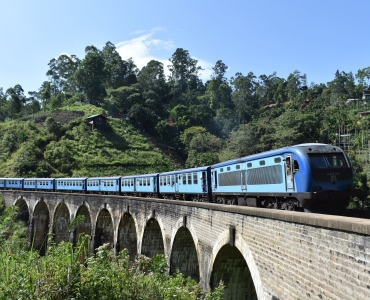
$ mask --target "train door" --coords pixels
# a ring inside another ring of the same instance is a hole
[[[294,190],[294,186],[293,165],[293,161],[291,155],[287,155],[285,158],[285,165],[286,183],[286,189],[287,191],[292,190]]]
[[[241,189],[245,191],[246,189],[247,191],[247,180],[246,175],[247,177],[245,166],[245,164],[246,163],[242,164],[241,177]]]
[[[153,188],[153,193],[157,193],[157,176],[152,176],[154,177],[149,178],[149,180],[152,180]]]
[[[212,191],[216,191],[217,187],[217,172],[216,170],[212,170],[211,175]]]
[[[175,177],[175,184],[174,182],[175,186],[175,192],[178,193],[179,191],[179,175],[171,175]]]

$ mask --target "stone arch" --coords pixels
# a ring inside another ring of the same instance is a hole
[[[138,252],[137,241],[138,240],[137,235],[136,223],[133,217],[130,213],[126,212],[122,217],[119,224],[117,237],[116,252],[118,253],[126,248],[129,253],[129,257],[130,261],[134,261],[135,258]]]
[[[231,238],[229,229],[220,235],[213,249],[211,259],[211,263],[209,267],[209,277],[210,287],[213,288],[218,285],[220,278],[224,281],[226,287],[225,292],[225,298],[236,299],[246,299],[248,294],[249,299],[264,299],[262,281],[257,266],[254,260],[253,255],[248,245],[243,238],[238,232],[235,232],[234,246],[230,245]],[[231,284],[227,282],[232,281]]]
[[[105,208],[100,211],[96,221],[94,240],[94,245],[95,249],[106,243],[110,244],[113,249],[114,245],[114,232],[113,221],[111,215],[111,213]]]
[[[142,254],[148,257],[151,257],[157,254],[162,254],[166,256],[163,236],[160,224],[155,217],[151,217],[146,223],[143,234],[142,238],[141,249],[141,254]]]
[[[54,241],[57,245],[58,244],[63,241],[67,242],[68,240],[69,242],[69,238],[70,232],[69,234],[70,216],[70,212],[67,206],[64,202],[62,202],[56,207],[53,220],[53,229]]]
[[[30,217],[29,208],[27,201],[21,196],[22,197],[18,197],[14,203],[14,205],[18,207],[17,220],[21,220],[22,221],[28,226],[30,221]]]
[[[73,236],[73,246],[77,246],[78,243],[81,235],[84,234],[91,236],[91,215],[88,207],[84,204],[78,208],[78,209],[76,213],[76,218],[80,216],[84,216],[84,220],[76,226]],[[86,239],[85,244],[86,249],[88,249],[88,242]]]
[[[49,228],[50,217],[49,210],[45,202],[42,200],[36,204],[33,215],[32,222],[32,227],[31,244],[33,248],[39,251],[41,255],[44,255],[46,251]]]
[[[200,275],[198,258],[197,251],[192,235],[188,228],[181,226],[178,230],[174,239],[171,250],[170,264],[170,274],[175,273],[178,269],[183,275],[191,277],[198,282],[200,281]]]

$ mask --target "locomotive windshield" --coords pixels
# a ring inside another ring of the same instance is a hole
[[[345,159],[344,158],[343,154],[338,153],[328,154],[329,153],[324,154],[318,153],[320,154],[308,154],[311,162],[311,166],[316,169],[327,168],[335,168],[348,167],[348,166]]]

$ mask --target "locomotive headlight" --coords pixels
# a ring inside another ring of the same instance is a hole
[[[316,191],[320,191],[322,189],[321,186],[315,186],[314,189]]]

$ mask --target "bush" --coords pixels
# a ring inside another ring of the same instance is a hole
[[[90,236],[81,235],[77,246],[73,247],[71,243],[63,242],[57,245],[52,242],[52,236],[49,236],[48,247],[45,256],[41,256],[35,251],[26,251],[24,246],[26,227],[17,220],[17,207],[4,208],[3,202],[0,198],[0,264],[4,270],[0,274],[0,299],[89,299],[93,300],[112,299],[159,299],[175,299],[184,300],[201,299],[218,300],[222,299],[222,285],[213,292],[204,292],[196,281],[190,278],[185,278],[179,271],[173,275],[168,275],[168,266],[163,255],[157,255],[151,258],[141,256],[134,262],[129,262],[129,252],[125,249],[116,256],[108,244],[99,247],[94,255],[88,256]],[[77,224],[78,220],[70,224],[70,231]]]

